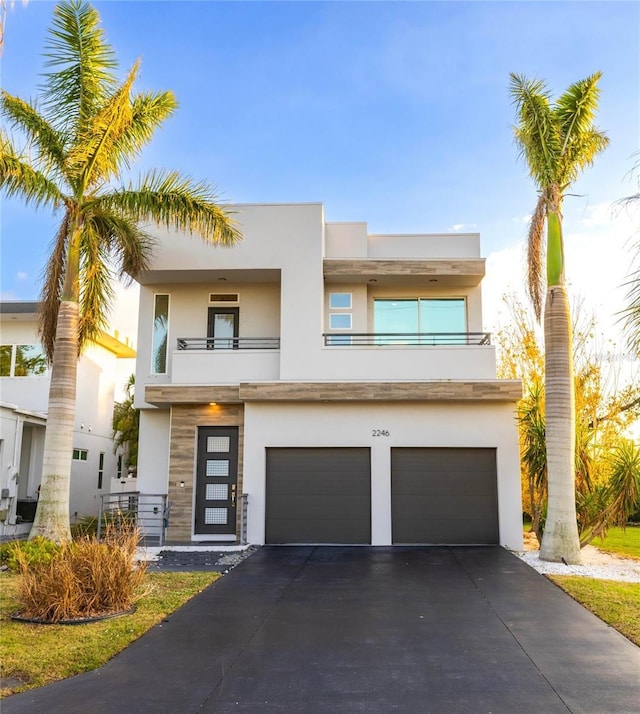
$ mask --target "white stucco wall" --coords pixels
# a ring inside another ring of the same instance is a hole
[[[323,261],[324,256],[364,258],[478,258],[480,251],[479,234],[367,236],[365,223],[324,224],[322,204],[291,204],[287,205],[240,205],[234,207],[245,240],[231,249],[215,248],[188,236],[166,232],[159,233],[152,271],[142,276],[137,369],[137,384],[185,383],[185,375],[191,374],[190,383],[233,383],[239,371],[203,376],[210,367],[202,357],[194,358],[190,369],[188,356],[181,354],[179,371],[173,372],[177,337],[205,337],[209,292],[237,292],[240,296],[240,336],[280,336],[279,372],[265,366],[247,373],[243,381],[255,379],[306,380],[361,379],[359,355],[344,363],[337,378],[335,363],[343,359],[323,349],[322,333],[329,331],[328,294],[333,291],[353,292],[353,332],[371,332],[374,296],[423,296],[464,297],[467,301],[468,331],[482,332],[481,292],[479,288],[403,288],[401,277],[385,288],[354,283],[324,284]],[[421,348],[401,358],[404,379],[436,378],[495,379],[495,359],[483,357],[476,361],[468,355],[455,363],[450,374],[437,368],[441,358]],[[154,293],[170,294],[168,374],[151,375],[151,349]],[[366,378],[385,379],[389,368],[399,359],[393,352],[378,347],[377,365]],[[265,281],[265,271],[278,271],[280,286],[250,282],[252,272]],[[143,407],[140,394],[135,404]]]
[[[166,494],[168,487],[170,436],[170,410],[146,409],[141,411],[140,418],[137,487],[141,493],[150,494]]]
[[[390,447],[480,447],[497,448],[498,499],[500,542],[503,546],[517,550],[522,548],[521,498],[518,445],[515,436],[515,419],[512,406],[494,403],[480,405],[460,404],[320,404],[266,404],[252,403],[245,406],[244,490],[249,495],[248,536],[251,543],[265,543],[265,447],[370,447],[372,475],[372,545],[391,545],[391,492]],[[373,437],[375,429],[390,431],[390,437]]]

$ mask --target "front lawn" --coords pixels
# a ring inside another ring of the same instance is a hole
[[[18,576],[7,573],[0,574],[0,650],[2,654],[2,678],[17,678],[22,684],[0,690],[2,696],[27,689],[37,687],[99,667],[218,578],[220,574],[215,572],[147,573],[144,581],[149,593],[139,600],[135,614],[95,623],[71,626],[27,624],[10,620],[10,616],[19,609],[18,594]]]
[[[590,543],[601,550],[628,557],[640,559],[640,526],[627,526],[624,530],[619,527],[613,527],[608,530],[605,538],[597,538]]]
[[[573,576],[557,576],[553,575],[548,577],[572,597],[597,616],[640,647],[640,583],[632,583],[603,580]]]

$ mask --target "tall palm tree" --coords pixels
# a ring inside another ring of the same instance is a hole
[[[543,267],[546,247],[546,298],[544,303],[546,423],[546,438],[548,481],[548,513],[540,554],[543,560],[580,563],[580,546],[576,521],[574,457],[575,449],[575,419],[571,321],[565,279],[564,249],[562,231],[562,203],[568,189],[578,176],[608,144],[608,139],[593,123],[598,104],[600,72],[572,84],[553,104],[544,82],[511,73],[510,92],[517,110],[518,123],[515,129],[515,138],[539,192],[539,197],[530,225],[528,239],[528,289],[538,320],[541,316],[544,280]],[[543,238],[546,224],[546,246]]]
[[[82,0],[68,0],[56,6],[46,48],[47,65],[39,107],[2,91],[0,98],[0,110],[14,132],[0,132],[0,187],[7,195],[20,197],[29,205],[52,208],[62,216],[43,278],[40,327],[42,341],[52,369],[40,496],[31,536],[40,535],[60,542],[69,539],[69,490],[76,394],[77,359],[85,342],[93,340],[105,326],[113,295],[112,276],[135,276],[149,265],[154,241],[141,227],[148,223],[197,234],[210,243],[229,247],[241,237],[237,227],[217,199],[211,188],[172,171],[150,171],[135,184],[117,185],[120,176],[151,139],[156,128],[177,109],[177,101],[171,92],[133,94],[132,89],[140,65],[137,61],[121,84],[116,79],[117,62],[112,48],[106,42],[96,10]],[[31,154],[19,150],[16,135],[24,135]]]

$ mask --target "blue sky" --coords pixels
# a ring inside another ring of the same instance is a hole
[[[640,4],[630,2],[157,2],[95,2],[124,71],[140,56],[143,63],[137,89],[171,89],[177,94],[181,109],[161,130],[133,171],[160,165],[212,181],[227,202],[324,202],[327,221],[368,221],[370,233],[481,231],[483,253],[496,268],[521,285],[520,245],[537,195],[512,140],[513,109],[508,93],[509,71],[546,79],[554,94],[598,69],[603,72],[599,124],[612,140],[609,148],[573,187],[578,196],[565,203],[565,230],[578,241],[579,266],[598,266],[603,248],[610,264],[612,286],[624,280],[629,221],[620,221],[604,208],[637,186],[629,175],[640,142]],[[45,212],[36,215],[16,201],[2,199],[2,296],[6,299],[34,299],[57,219]],[[2,70],[2,88],[25,98],[34,97],[44,63],[41,54],[54,3],[32,1],[9,10]],[[581,290],[596,289],[590,278],[578,284]],[[505,286],[497,280],[494,292]]]

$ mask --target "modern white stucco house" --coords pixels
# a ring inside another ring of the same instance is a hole
[[[33,519],[42,473],[42,463],[50,379],[50,375],[37,334],[37,302],[8,302],[0,302],[0,536],[14,536],[28,533]],[[70,493],[70,519],[99,513],[99,495],[124,488],[119,481],[126,481],[127,490],[135,490],[135,479],[128,479],[121,453],[114,453],[112,418],[117,380],[122,378],[117,369],[118,360],[135,358],[135,350],[115,337],[103,333],[98,341],[87,346],[78,363],[77,400]]]
[[[188,235],[159,233],[152,269],[136,278],[141,282],[135,404],[141,409],[138,486],[141,493],[167,493],[171,506],[168,540],[176,542],[237,541],[244,537],[251,543],[345,543],[383,545],[398,543],[499,543],[516,550],[522,546],[520,479],[515,405],[521,394],[521,382],[496,379],[495,350],[482,330],[481,281],[485,271],[477,234],[415,235],[368,235],[366,223],[326,223],[322,204],[235,205],[244,240],[232,249],[213,248]]]

